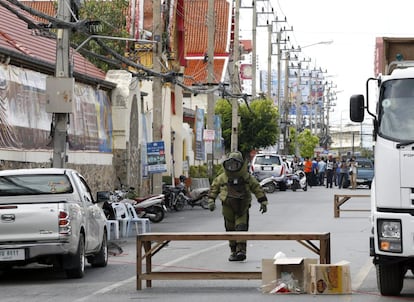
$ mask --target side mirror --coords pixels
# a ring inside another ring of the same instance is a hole
[[[364,96],[362,95],[352,95],[350,99],[350,117],[351,121],[356,122],[363,122],[364,118],[364,109],[365,111],[364,102]]]
[[[100,202],[110,201],[110,191],[100,191],[98,192],[97,193],[97,200],[98,204]]]

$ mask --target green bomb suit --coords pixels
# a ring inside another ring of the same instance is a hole
[[[243,161],[243,158],[240,152],[231,152],[228,159],[223,162],[224,172],[219,175],[214,179],[209,192],[209,207],[212,212],[215,208],[215,200],[218,196],[222,203],[222,214],[224,218],[224,222],[226,231],[248,231],[249,225],[249,209],[251,206],[252,192],[260,204],[260,211],[264,214],[267,210],[267,198],[258,181],[251,175],[247,172],[247,163]],[[231,253],[228,261],[241,261],[246,259],[246,241],[229,241]],[[236,171],[232,168],[230,172],[226,167],[227,160],[240,161],[240,168]],[[240,194],[235,193],[232,185],[234,182],[238,183],[238,188],[236,184],[236,189]]]

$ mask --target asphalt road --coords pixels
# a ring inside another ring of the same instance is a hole
[[[95,268],[87,267],[86,276],[82,279],[66,279],[63,273],[44,268],[19,269],[0,275],[0,301],[77,301],[134,301],[138,300],[159,301],[259,301],[346,301],[414,301],[414,277],[410,274],[405,280],[405,284],[401,297],[382,297],[377,290],[375,272],[369,253],[368,239],[370,231],[369,212],[363,211],[341,212],[340,218],[334,218],[333,202],[335,193],[348,193],[369,194],[369,190],[329,189],[322,187],[311,187],[307,192],[299,191],[276,192],[268,195],[269,200],[268,213],[260,214],[258,204],[254,199],[250,214],[250,231],[323,232],[331,232],[331,259],[333,264],[343,260],[350,262],[352,286],[352,294],[340,295],[279,294],[275,295],[263,294],[260,289],[261,280],[165,280],[152,282],[152,288],[146,288],[144,282],[142,291],[136,291],[136,254],[135,237],[123,238],[113,243],[122,247],[123,251],[120,255],[115,248],[111,248],[112,253],[107,268]],[[318,258],[316,254],[294,241],[248,241],[247,261],[241,262],[228,262],[229,249],[227,242],[213,241],[183,241],[171,243],[152,258],[154,270],[168,269],[213,270],[228,270],[261,271],[262,259],[271,258],[278,252],[282,252],[289,257],[299,257]],[[187,208],[180,212],[169,212],[161,223],[152,224],[152,231],[157,232],[192,231],[196,232],[209,231],[224,231],[224,226],[220,206],[217,201],[218,207],[214,212],[197,208]],[[343,209],[369,210],[369,198],[353,198],[343,205]]]

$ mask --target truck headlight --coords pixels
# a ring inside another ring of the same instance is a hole
[[[402,239],[401,220],[390,220],[380,219],[377,221],[378,237],[378,244],[381,251],[397,253],[402,253]]]

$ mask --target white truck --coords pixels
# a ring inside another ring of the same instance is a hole
[[[69,169],[38,168],[34,169],[0,170],[0,271],[5,271],[16,266],[22,266],[32,263],[51,265],[64,270],[68,278],[80,278],[84,276],[86,258],[93,267],[103,267],[107,265],[108,255],[106,224],[106,218],[101,207],[97,205],[85,180],[77,171]]]
[[[371,209],[372,235],[370,239],[370,254],[376,267],[378,288],[381,294],[387,296],[400,294],[402,290],[405,276],[408,270],[414,271],[414,60],[414,38],[383,38],[377,38],[376,66],[378,73],[377,77],[368,79],[366,86],[366,101],[363,95],[352,95],[350,101],[350,117],[353,122],[363,122],[365,109],[373,118],[375,147],[374,151],[375,167],[375,175],[371,188]],[[374,90],[376,95],[376,113],[371,112],[369,106],[371,101],[369,96]]]

